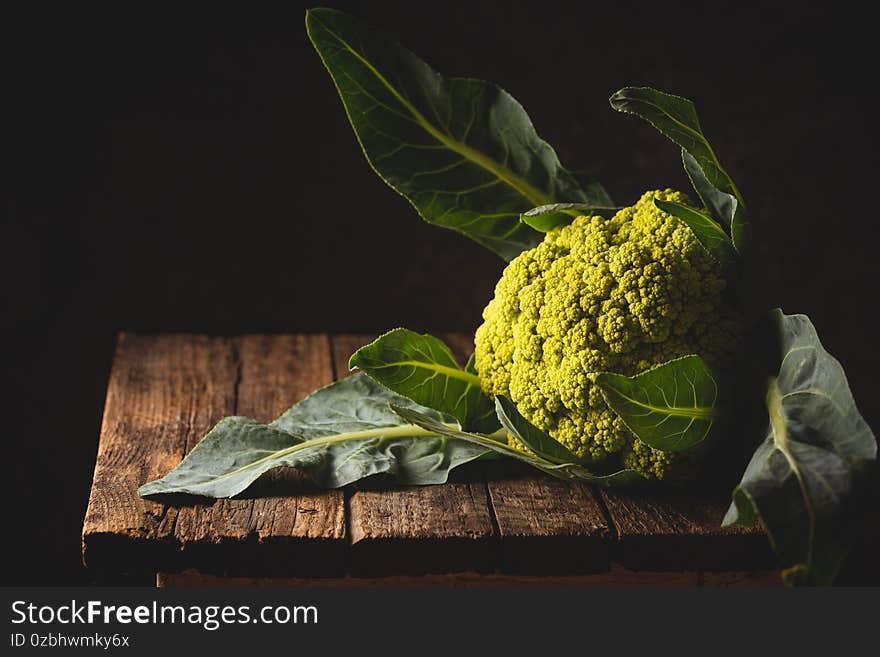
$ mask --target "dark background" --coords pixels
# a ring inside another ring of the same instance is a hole
[[[4,327],[9,331],[3,377],[8,386],[3,458],[6,564],[3,584],[87,583],[91,579],[79,564],[79,534],[91,479],[107,375],[117,331],[378,331],[402,324],[420,330],[473,330],[503,264],[496,256],[458,235],[427,225],[366,166],[330,80],[304,34],[302,6],[221,13],[215,5],[191,16],[174,11],[89,9],[79,4],[63,9],[32,5],[30,15],[6,15],[3,25],[4,155],[7,164],[2,239]],[[473,0],[466,3],[332,3],[386,28],[443,73],[493,79],[524,103],[538,130],[571,169],[594,169],[617,202],[626,205],[648,188],[687,186],[676,148],[639,120],[612,112],[606,98],[624,84],[646,84],[694,99],[708,137],[749,203],[760,251],[767,303],[811,315],[826,345],[846,365],[854,393],[870,424],[880,419],[874,374],[880,363],[872,329],[877,277],[874,98],[876,40],[865,17],[839,10],[816,11],[801,4],[767,10],[740,2],[666,6],[652,13],[628,3],[504,3]]]

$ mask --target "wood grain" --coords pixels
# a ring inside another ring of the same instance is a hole
[[[83,530],[84,561],[90,568],[124,572],[138,569],[181,568],[195,565],[207,572],[238,572],[276,574],[340,574],[346,570],[346,542],[343,494],[339,491],[319,491],[292,471],[277,470],[264,477],[240,499],[212,501],[178,497],[159,502],[144,500],[137,495],[137,487],[170,471],[212,426],[225,415],[240,414],[267,422],[316,388],[333,381],[329,342],[326,335],[215,337],[184,335],[145,336],[124,334],[120,337],[110,381],[92,491]]]
[[[489,469],[488,488],[493,509],[501,538],[499,567],[503,572],[529,574],[570,574],[603,572],[609,570],[612,533],[600,503],[589,486],[573,484],[529,471],[527,466],[509,463],[496,463]]]
[[[237,399],[237,413],[266,422],[274,419],[290,406],[333,380],[329,336],[321,335],[242,336],[237,343],[243,368]],[[325,555],[338,561],[345,546],[344,496],[341,490],[319,491],[309,484],[293,469],[281,468],[267,473],[257,491],[277,493],[255,499],[251,522],[252,529],[264,543],[281,538],[295,539],[284,544],[295,543],[300,550],[313,541],[322,543],[315,549],[334,553]],[[286,494],[295,488],[299,493],[291,498]],[[320,562],[327,561],[322,555],[312,555]]]
[[[472,467],[462,467],[453,472],[448,483],[442,486],[392,487],[379,480],[370,480],[351,486],[348,511],[351,540],[351,572],[357,576],[449,572],[467,570],[488,571],[494,568],[496,533],[494,529],[481,469]],[[333,336],[332,348],[337,376],[341,378],[348,374],[348,358],[356,349],[375,338],[368,335]]]
[[[231,340],[192,335],[140,335],[121,333],[109,382],[92,488],[83,527],[83,559],[88,568],[125,573],[143,567],[154,569],[173,563],[178,552],[174,537],[178,516],[178,507],[142,499],[136,492],[139,485],[165,474],[183,458],[188,444],[194,444],[218,419],[233,412],[237,366]]]
[[[721,521],[730,501],[720,494],[686,490],[674,491],[657,489],[645,492],[602,491],[602,496],[616,532],[615,559],[628,568],[644,570],[672,570],[688,568],[729,571],[771,568],[774,562],[767,538],[759,528],[721,527]]]
[[[266,474],[239,499],[218,500],[209,505],[190,505],[181,508],[175,530],[181,552],[180,565],[197,565],[204,570],[220,572],[257,572],[318,575],[341,574],[346,568],[346,543],[343,493],[339,491],[320,491],[292,469],[280,468]],[[234,339],[235,353],[239,364],[235,414],[270,422],[294,403],[332,380],[329,339],[322,335],[248,335]]]

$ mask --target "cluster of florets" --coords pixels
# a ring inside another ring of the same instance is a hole
[[[597,372],[608,371],[632,375],[679,356],[698,353],[712,365],[724,364],[740,340],[739,318],[725,303],[726,280],[721,265],[707,253],[686,224],[655,207],[654,198],[689,204],[686,195],[670,190],[646,192],[634,206],[619,210],[611,220],[597,216],[579,216],[569,225],[549,231],[540,245],[519,255],[506,267],[476,333],[476,366],[485,392],[508,396],[526,418],[589,463],[630,467],[650,478],[668,478],[680,456],[656,450],[636,438],[606,403],[594,379]]]

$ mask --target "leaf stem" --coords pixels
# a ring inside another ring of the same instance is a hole
[[[768,378],[766,401],[775,447],[784,455],[797,482],[803,498],[809,521],[806,563],[811,563],[815,530],[815,515],[811,498],[798,463],[788,447],[788,429],[782,401],[783,397],[780,390],[776,375]]]
[[[376,428],[327,436],[303,441],[292,446],[275,452],[241,467],[214,477],[213,481],[220,480],[240,473],[260,465],[312,447],[349,441],[364,440],[377,437],[386,438],[409,437],[409,436],[444,437],[437,432],[429,431],[413,424]],[[506,442],[506,432],[501,429],[491,434],[487,435],[487,439],[498,441],[503,438]],[[443,423],[442,426],[455,430],[459,430],[459,426],[454,423]]]

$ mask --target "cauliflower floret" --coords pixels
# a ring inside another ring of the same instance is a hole
[[[519,255],[506,267],[496,287],[494,297],[483,311],[484,323],[475,331],[476,365],[484,392],[508,396],[526,418],[589,463],[601,464],[613,455],[618,465],[633,468],[649,478],[664,479],[672,473],[676,463],[690,461],[689,454],[678,455],[655,450],[632,435],[623,422],[606,403],[594,379],[598,372],[611,371],[630,376],[676,357],[694,353],[702,355],[710,365],[722,365],[734,352],[740,336],[739,318],[723,299],[726,283],[721,266],[703,249],[687,225],[653,205],[654,198],[691,204],[685,195],[670,189],[645,193],[634,206],[621,209],[611,220],[596,216],[579,216],[569,225],[549,231],[540,245]]]

